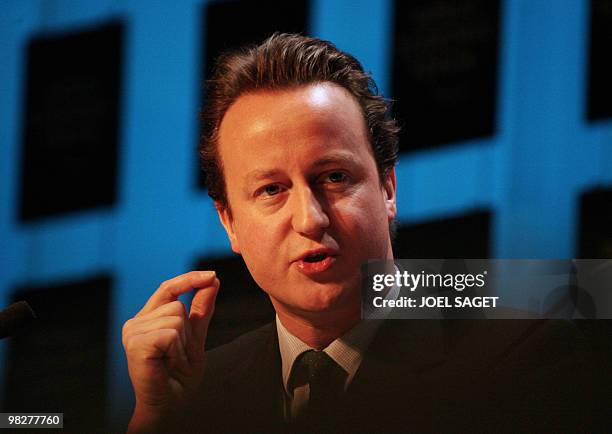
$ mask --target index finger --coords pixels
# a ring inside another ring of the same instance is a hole
[[[160,286],[153,294],[142,309],[136,316],[140,316],[150,312],[155,309],[170,302],[176,301],[179,296],[192,290],[206,287],[212,285],[217,274],[213,271],[193,271],[178,276],[164,282]]]

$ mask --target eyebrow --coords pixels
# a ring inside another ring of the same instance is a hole
[[[270,178],[275,176],[281,173],[281,171],[277,169],[271,169],[267,170],[263,169],[257,169],[248,173],[245,177],[246,183],[251,183]]]
[[[355,164],[353,155],[346,152],[335,152],[316,159],[312,162],[310,166],[313,167],[335,164],[343,164],[352,166]],[[256,183],[256,182],[274,177],[282,173],[282,171],[278,169],[256,169],[246,174],[244,178],[247,184]]]
[[[315,167],[316,166],[326,165],[331,164],[343,164],[354,165],[354,155],[350,153],[344,152],[336,152],[329,154],[317,159],[312,162],[311,166]]]

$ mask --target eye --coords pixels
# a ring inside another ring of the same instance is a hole
[[[264,188],[264,193],[270,196],[272,196],[278,194],[280,191],[280,187],[277,185],[269,185]]]
[[[323,173],[320,175],[318,183],[320,187],[329,191],[334,192],[341,192],[350,187],[352,183],[350,175],[343,171],[336,170]]]
[[[268,197],[275,196],[282,192],[283,190],[282,186],[278,184],[270,184],[263,187],[262,187],[255,192],[255,196],[259,196]]]
[[[337,172],[332,172],[327,175],[327,179],[332,183],[341,183],[346,181],[347,180],[347,176],[345,173],[336,171]]]

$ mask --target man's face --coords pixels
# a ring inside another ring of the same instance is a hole
[[[392,259],[389,223],[395,216],[395,176],[393,170],[385,183],[381,186],[360,106],[344,88],[330,83],[324,83],[283,90],[254,92],[239,97],[227,112],[220,126],[219,148],[231,211],[220,211],[220,216],[235,252],[241,254],[252,275],[261,288],[268,293],[279,315],[284,313],[303,317],[328,313],[354,315],[360,311],[360,266],[369,259]]]

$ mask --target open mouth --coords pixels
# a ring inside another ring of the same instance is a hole
[[[303,273],[310,275],[314,275],[326,271],[336,262],[337,256],[334,252],[317,251],[304,257],[296,262],[298,269]]]
[[[312,263],[320,262],[326,259],[329,255],[325,253],[319,253],[307,256],[303,259],[305,262]]]

